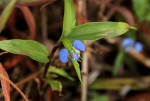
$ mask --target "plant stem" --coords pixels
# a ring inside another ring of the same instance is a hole
[[[47,64],[46,62],[44,73],[43,78],[45,78],[49,67],[52,63],[53,57],[55,53],[59,46],[57,43],[52,50],[52,51],[49,56],[49,60],[50,60]]]

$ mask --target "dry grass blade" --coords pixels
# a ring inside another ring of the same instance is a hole
[[[10,101],[10,83],[6,80],[2,78],[1,79],[1,83],[4,95],[5,99],[5,101]],[[0,64],[0,73],[9,79],[9,77],[7,73],[3,67],[1,63]]]
[[[22,5],[26,6],[30,6],[43,5],[44,4],[49,3],[49,4],[54,2],[55,1],[57,0],[18,0],[17,2],[17,6]]]
[[[20,94],[24,98],[25,101],[29,101],[29,99],[26,96],[8,77],[8,75],[6,72],[3,68],[2,64],[0,63],[0,78],[1,78],[1,82],[2,82],[2,80],[5,80],[5,83],[7,81],[8,84],[11,84]],[[6,88],[2,90],[5,91],[8,94],[6,91],[8,91],[8,88],[7,89]],[[10,101],[10,98],[9,99],[5,99],[5,101]],[[3,71],[3,72],[2,72]],[[5,72],[4,71],[5,71]],[[6,74],[7,74],[7,75]],[[3,84],[2,84],[3,85]],[[3,87],[3,86],[2,86]],[[5,87],[6,87],[6,86]],[[10,86],[9,86],[10,87]],[[8,95],[7,96],[8,96]],[[10,97],[10,96],[9,96]]]

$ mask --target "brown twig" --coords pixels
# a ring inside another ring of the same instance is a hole
[[[43,72],[44,71],[39,71],[29,76],[23,80],[15,84],[18,86],[20,86],[34,79],[38,76],[42,74]]]
[[[46,13],[47,15],[47,9],[46,8],[42,8],[41,11],[41,16],[42,26],[42,30],[43,40],[47,39],[48,30],[46,29],[48,29],[47,22],[47,18]]]
[[[54,55],[59,46],[59,45],[56,44],[52,50],[52,51],[49,56],[49,60],[50,60],[45,66],[45,68],[43,78],[45,78],[49,67],[52,63]]]

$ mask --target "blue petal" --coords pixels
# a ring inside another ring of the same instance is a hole
[[[130,38],[126,38],[122,41],[121,46],[125,48],[133,45],[134,44],[134,40]]]
[[[78,60],[80,57],[78,53],[72,53],[72,60]]]
[[[136,42],[134,46],[134,47],[136,51],[136,52],[140,53],[142,51],[143,47],[143,46],[140,42]]]
[[[75,40],[73,43],[73,47],[78,50],[83,51],[85,51],[85,47],[84,43],[79,40]]]
[[[59,57],[60,61],[64,63],[68,62],[68,57],[69,53],[67,49],[61,49],[59,53]]]

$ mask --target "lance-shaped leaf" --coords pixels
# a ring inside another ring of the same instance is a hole
[[[97,40],[103,38],[109,38],[121,35],[128,31],[130,29],[134,29],[134,28],[130,26],[126,23],[122,22],[91,22],[89,23],[80,25],[72,29],[73,30],[69,33],[71,34],[68,34],[67,38],[72,41],[75,40]]]
[[[51,66],[48,71],[48,72],[53,73],[55,73],[64,77],[70,80],[74,80],[74,78],[72,78],[64,69],[53,67],[55,66]]]
[[[11,40],[8,40],[0,41],[0,49],[16,54],[19,54],[28,56],[34,60],[45,63],[49,61],[48,57],[49,53],[49,52],[48,48],[41,44],[35,41],[29,40],[24,40],[15,39]]]
[[[0,16],[0,34],[1,32],[4,28],[9,16],[10,16],[10,15],[12,11],[14,6],[15,6],[16,0],[10,0],[10,2],[8,4],[4,9],[1,15]]]
[[[63,27],[63,34],[62,35],[66,36],[71,32],[72,28],[76,27],[75,26],[76,19],[75,18],[75,12],[73,2],[73,0],[64,0],[64,14]]]

